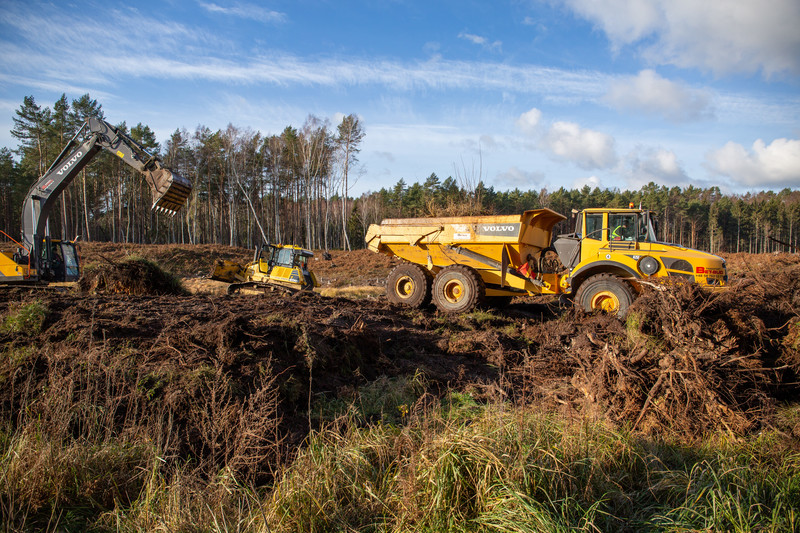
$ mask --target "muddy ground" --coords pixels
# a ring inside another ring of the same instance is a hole
[[[5,357],[0,358],[0,412],[5,423],[20,424],[35,416],[43,429],[83,438],[149,439],[167,452],[167,457],[189,462],[210,474],[225,465],[246,478],[264,474],[302,442],[309,429],[325,421],[327,406],[355,401],[361,388],[377,383],[388,388],[411,377],[421,384],[408,408],[411,417],[433,407],[447,390],[467,392],[480,401],[508,400],[573,417],[588,416],[650,436],[679,434],[688,439],[716,430],[742,436],[775,424],[779,405],[797,398],[800,357],[800,258],[794,255],[764,256],[729,256],[732,284],[728,291],[707,294],[692,286],[649,286],[634,305],[626,322],[559,307],[555,299],[519,298],[506,308],[483,310],[460,316],[444,316],[432,308],[417,312],[389,304],[385,298],[348,299],[309,294],[263,296],[198,293],[178,296],[158,295],[81,294],[75,291],[0,291],[0,343]],[[80,250],[85,265],[117,264],[130,255],[144,256],[177,274],[200,282],[216,258],[249,260],[251,251],[219,246],[129,246],[85,243]],[[380,285],[394,264],[391,259],[363,250],[333,253],[331,261],[319,259],[311,265],[324,286]],[[800,438],[800,426],[789,424],[786,429]]]
[[[89,267],[106,265],[110,262],[119,262],[130,257],[140,257],[154,261],[168,271],[193,282],[204,279],[212,269],[215,259],[222,259],[246,263],[253,261],[254,250],[220,245],[132,245],[109,243],[80,243],[79,248],[82,264]],[[337,250],[330,251],[330,260],[324,259],[324,251],[317,251],[309,266],[318,278],[322,287],[375,286],[382,286],[389,272],[400,260],[377,254],[362,249],[349,252]]]

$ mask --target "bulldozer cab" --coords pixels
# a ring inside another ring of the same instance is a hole
[[[275,265],[285,267],[291,267],[295,265],[294,259],[295,257],[295,249],[288,247],[279,250],[276,256]]]
[[[269,273],[275,267],[281,267],[288,268],[299,267],[303,272],[307,272],[308,259],[313,256],[313,252],[292,246],[285,246],[268,244],[262,246],[257,255],[256,260],[259,266],[259,270],[264,273]]]

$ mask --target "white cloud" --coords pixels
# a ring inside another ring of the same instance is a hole
[[[606,169],[615,165],[617,161],[614,138],[609,135],[589,129],[582,128],[577,124],[569,122],[554,122],[542,140],[541,145],[547,152],[559,159],[569,161],[586,170],[597,169]]]
[[[585,186],[592,188],[590,189],[599,188],[603,188],[601,180],[596,176],[593,175],[588,177],[583,177],[573,180],[572,185],[572,189],[581,189]]]
[[[718,150],[710,152],[706,157],[707,164],[710,170],[716,174],[728,176],[740,185],[750,187],[800,187],[800,140],[780,138],[767,145],[760,138],[753,143],[752,150],[748,150],[738,143],[729,142]]]
[[[690,179],[679,162],[676,154],[672,151],[661,148],[639,147],[625,157],[625,162],[628,168],[628,186],[633,189],[637,189],[650,182],[654,182],[672,186],[682,186],[690,183]]]
[[[678,83],[665,79],[652,70],[643,70],[638,75],[613,81],[604,99],[608,104],[617,109],[652,115],[660,115],[674,122],[681,122],[710,117],[712,113],[710,106],[710,95],[705,91],[690,88]]]
[[[640,45],[642,53],[649,60],[662,64],[671,64],[684,68],[698,68],[720,74],[763,71],[765,76],[786,72],[797,75],[800,71],[800,4],[797,0],[771,0],[766,3],[760,0],[588,0],[562,0],[579,15],[593,22],[606,33],[615,48],[628,45]]]
[[[529,136],[535,134],[541,120],[542,114],[540,110],[536,108],[533,108],[522,114],[516,121],[517,128],[525,134]]]
[[[458,38],[467,40],[482,47],[492,51],[500,51],[502,47],[502,42],[498,40],[491,42],[486,38],[478,35],[462,32],[458,36]]]
[[[517,188],[523,191],[535,189],[546,185],[545,180],[545,173],[536,171],[526,171],[514,166],[507,170],[496,175],[494,180],[495,184],[502,188]]]
[[[236,3],[229,7],[224,7],[214,3],[198,2],[201,7],[210,13],[215,14],[221,14],[268,23],[283,22],[286,20],[286,14],[269,10],[256,5],[243,3]]]

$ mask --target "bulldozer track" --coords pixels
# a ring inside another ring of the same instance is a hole
[[[227,294],[231,295],[241,293],[242,290],[246,290],[262,292],[263,294],[276,293],[293,295],[297,293],[304,292],[313,293],[313,290],[304,288],[300,289],[273,283],[257,282],[241,282],[237,283],[231,283],[227,288]]]

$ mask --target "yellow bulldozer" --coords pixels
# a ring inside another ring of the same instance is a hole
[[[449,313],[467,312],[489,300],[506,301],[515,296],[544,294],[565,295],[587,311],[602,311],[623,317],[646,280],[668,277],[697,283],[710,288],[721,288],[728,282],[725,259],[708,253],[657,240],[657,220],[653,212],[632,207],[627,209],[587,209],[576,213],[575,231],[552,240],[552,229],[566,217],[548,209],[529,210],[519,215],[428,218],[388,219],[370,226],[365,239],[369,250],[403,258],[404,262],[396,267],[387,277],[387,297],[391,302],[421,308],[432,301],[439,310]],[[557,268],[552,267],[551,256],[557,256]]]
[[[319,286],[317,278],[308,268],[308,261],[315,255],[310,251],[294,245],[278,245],[268,244],[255,249],[253,262],[249,264],[243,264],[227,260],[217,260],[209,277],[214,280],[228,283],[227,294],[233,294],[244,289],[265,291],[270,290],[282,290],[291,292],[304,291],[310,291]]]

